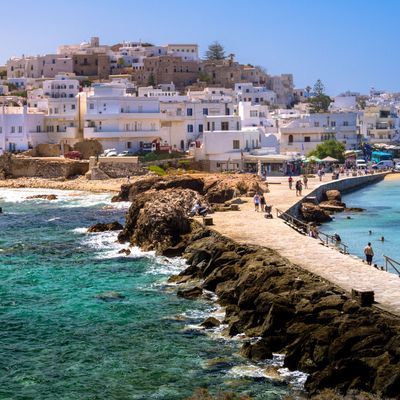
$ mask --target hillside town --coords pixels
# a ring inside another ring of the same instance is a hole
[[[226,54],[223,46],[216,42],[210,45],[202,58],[197,44],[177,44],[157,45],[141,42],[126,42],[114,45],[102,45],[98,37],[92,37],[90,41],[75,45],[60,45],[54,55],[12,57],[0,71],[0,153],[22,153],[43,144],[58,146],[60,157],[75,149],[77,143],[88,140],[99,142],[102,154],[131,156],[153,152],[181,153],[192,157],[199,169],[212,172],[225,171],[245,171],[256,172],[260,167],[268,175],[284,175],[293,170],[293,165],[303,160],[320,144],[328,140],[341,142],[348,153],[368,146],[384,150],[397,151],[396,143],[400,140],[400,94],[384,92],[372,89],[368,95],[347,92],[331,98],[325,94],[322,82],[318,80],[314,87],[295,88],[293,75],[289,73],[272,76],[262,67],[239,63],[233,54]]]

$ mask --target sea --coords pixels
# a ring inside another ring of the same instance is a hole
[[[367,186],[342,196],[342,201],[346,203],[347,207],[360,207],[365,210],[362,212],[347,212],[335,214],[333,221],[321,226],[321,231],[331,234],[338,233],[341,238],[343,243],[349,247],[349,253],[364,259],[363,249],[370,242],[375,254],[373,262],[380,266],[385,266],[384,255],[392,258],[400,262],[400,237],[399,233],[400,221],[400,181],[399,177],[389,178],[372,185]],[[388,268],[388,272],[397,273],[389,264]]]
[[[230,339],[222,333],[224,326],[206,331],[199,326],[205,318],[211,315],[223,320],[224,312],[213,299],[191,301],[176,297],[177,286],[167,283],[168,277],[181,271],[186,266],[182,258],[168,259],[133,248],[130,257],[117,252],[127,246],[116,242],[117,232],[86,233],[87,227],[98,222],[123,221],[130,203],[111,203],[109,194],[90,194],[82,192],[35,189],[0,189],[0,206],[4,210],[0,217],[0,400],[36,399],[41,400],[120,399],[187,399],[199,388],[207,388],[211,394],[231,392],[257,399],[282,399],[286,396],[301,397],[306,375],[283,367],[283,355],[275,354],[273,360],[254,363],[242,357],[238,352],[244,339],[241,335]],[[386,234],[388,247],[394,240],[388,232],[375,225],[374,236]],[[57,200],[28,199],[34,194],[57,194]],[[115,292],[113,301],[101,300],[101,294]],[[384,213],[385,209],[375,209],[367,212]],[[349,222],[355,223],[362,214]]]

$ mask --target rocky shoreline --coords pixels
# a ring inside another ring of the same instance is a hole
[[[183,256],[187,261],[188,267],[180,274],[169,279],[179,285],[179,295],[188,298],[197,298],[205,290],[214,292],[218,298],[218,303],[226,309],[227,335],[245,334],[250,340],[242,347],[242,354],[250,359],[259,360],[271,358],[273,353],[285,353],[284,365],[291,370],[299,370],[309,374],[305,387],[309,394],[313,395],[324,389],[334,389],[345,395],[357,391],[379,394],[385,398],[396,398],[400,392],[400,319],[373,307],[364,307],[338,287],[292,264],[273,250],[255,246],[241,245],[203,226],[187,216],[193,200],[200,198],[206,202],[208,192],[201,182],[190,182],[189,177],[174,182],[155,179],[122,188],[119,199],[132,201],[124,228],[119,235],[119,241],[137,245],[146,250],[153,250],[166,256]],[[217,198],[226,201],[226,183],[216,181],[213,186],[223,191]],[[249,191],[259,182],[250,180],[242,191]],[[240,186],[244,183],[231,182],[229,188]],[[214,321],[205,321],[206,326],[212,326]]]

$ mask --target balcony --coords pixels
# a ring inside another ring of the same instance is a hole
[[[86,127],[88,128],[84,128],[84,138],[103,139],[107,139],[116,138],[114,139],[124,138],[128,139],[129,138],[133,139],[133,138],[137,139],[141,138],[148,139],[152,139],[159,138],[161,133],[160,131],[146,131],[142,130],[134,131],[117,131],[99,130],[96,128],[90,127]]]

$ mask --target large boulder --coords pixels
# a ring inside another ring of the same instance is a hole
[[[320,206],[310,202],[305,202],[301,204],[301,212],[303,219],[307,222],[314,222],[319,223],[328,222],[332,220],[332,219],[329,214],[320,207]]]
[[[191,208],[198,196],[197,192],[187,189],[168,189],[157,191],[148,191],[136,196],[129,210],[124,230],[120,234],[118,238],[120,242],[128,241],[132,244],[137,245],[146,251],[155,250],[160,253],[169,248],[176,246],[181,240],[183,235],[189,233],[191,229],[188,215]]]
[[[53,194],[42,194],[44,195],[38,194],[40,195],[36,195],[28,196],[27,199],[39,199],[50,200],[55,200],[57,199],[57,195]]]
[[[338,190],[332,189],[334,190],[327,190],[324,195],[325,195],[326,199],[326,200],[331,201],[336,201],[341,202],[342,198],[341,197],[341,192]]]

